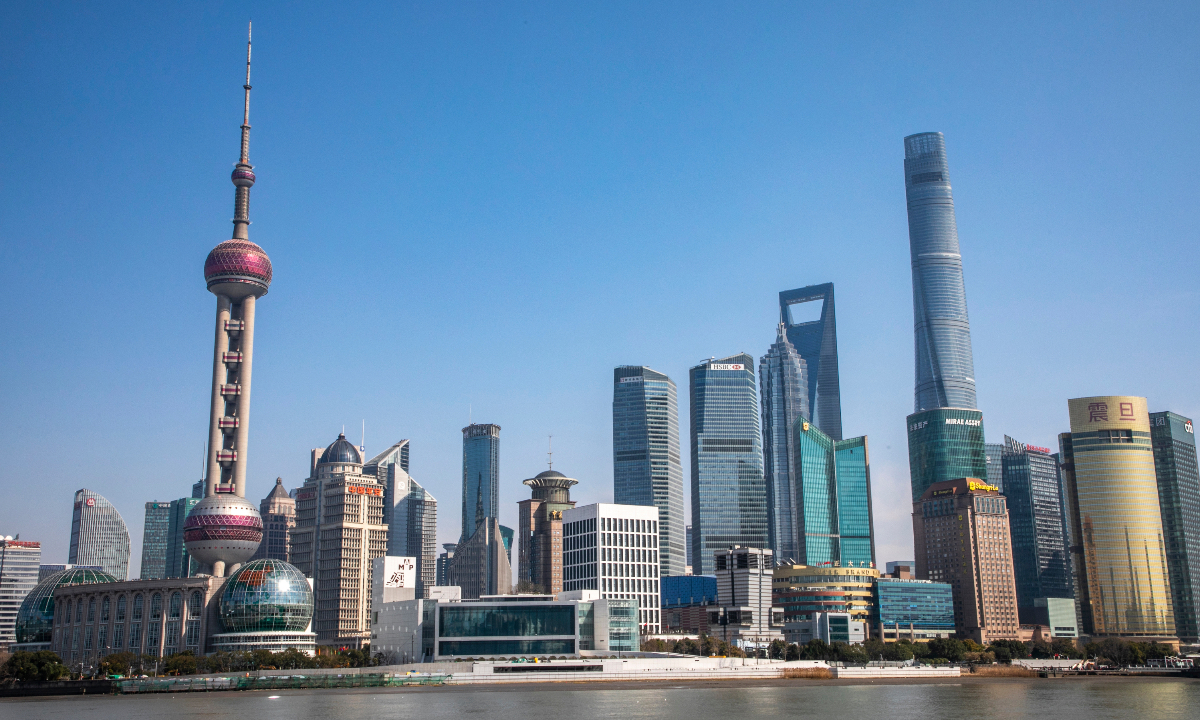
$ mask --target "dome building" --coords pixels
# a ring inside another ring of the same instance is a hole
[[[74,568],[57,572],[40,581],[26,596],[18,610],[15,628],[16,644],[10,647],[14,651],[30,651],[49,650],[52,644],[55,613],[55,591],[62,586],[85,584],[117,582],[117,578],[104,571],[86,568]]]
[[[570,488],[579,482],[551,469],[522,482],[533,490],[531,499],[519,501],[518,586],[523,582],[539,587],[542,593],[556,594],[563,590],[563,543],[562,512],[575,506],[575,502],[570,499]]]
[[[296,494],[296,525],[291,534],[291,560],[297,569],[312,580],[316,597],[312,627],[321,643],[358,648],[369,642],[372,587],[372,560],[386,555],[388,531],[384,518],[384,487],[375,475],[363,473],[363,459],[359,450],[341,434],[323,450],[314,450],[311,475]],[[337,508],[336,512],[327,512],[326,508]]]
[[[259,559],[242,566],[227,581],[220,595],[218,610],[221,622],[226,632],[213,635],[211,645],[212,651],[242,651],[265,650],[277,652],[292,648],[311,654],[315,652],[316,634],[311,631],[314,603],[310,581],[294,566],[277,559]]]

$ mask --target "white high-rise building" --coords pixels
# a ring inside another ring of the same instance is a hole
[[[563,510],[563,591],[598,590],[602,598],[620,598],[637,600],[640,634],[658,634],[661,622],[660,601],[659,511],[657,507],[598,503]]]
[[[41,551],[40,542],[13,540],[0,535],[0,650],[6,650],[15,640],[15,622],[18,611],[25,597],[38,582]]]
[[[85,488],[75,492],[68,558],[68,563],[78,565],[99,565],[107,572],[120,580],[127,579],[130,556],[130,539],[127,526],[119,512],[105,497]]]

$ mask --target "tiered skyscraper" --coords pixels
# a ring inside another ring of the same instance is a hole
[[[965,477],[988,478],[982,415],[977,409],[973,360],[962,266],[943,134],[935,132],[906,136],[904,164],[912,267],[915,332],[915,414],[908,416],[908,432],[912,497],[916,502],[931,484]]]
[[[218,245],[207,255],[204,270],[208,290],[217,296],[217,303],[205,498],[190,511],[185,528],[185,543],[191,556],[212,568],[214,576],[223,576],[228,565],[231,571],[252,557],[263,537],[263,527],[259,511],[245,499],[251,381],[256,300],[267,293],[272,277],[272,264],[264,251],[248,239],[250,189],[257,179],[249,163],[250,43],[248,39],[244,108],[240,157],[230,178],[236,188],[233,238]]]
[[[684,576],[687,561],[682,472],[676,385],[668,376],[643,366],[621,366],[614,370],[613,420],[614,503],[626,505],[655,505],[659,510],[658,522],[661,569],[663,576]]]

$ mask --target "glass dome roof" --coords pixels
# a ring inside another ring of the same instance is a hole
[[[351,463],[358,464],[362,464],[363,460],[357,448],[345,438],[344,434],[339,434],[338,439],[328,446],[321,456],[318,462],[320,464],[330,463],[343,464]]]
[[[220,599],[219,610],[222,622],[228,632],[259,632],[280,631],[303,632],[309,624],[313,613],[313,594],[306,578],[296,567],[278,559],[259,559],[245,565],[232,575],[225,585]]]
[[[15,630],[18,643],[49,642],[52,638],[52,627],[54,615],[54,602],[53,595],[56,588],[65,585],[118,582],[117,578],[102,570],[76,568],[59,571],[49,576],[37,584],[24,599],[18,611]]]

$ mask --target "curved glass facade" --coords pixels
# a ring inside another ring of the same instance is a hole
[[[86,489],[81,489],[75,493],[68,563],[82,565],[96,565],[123,582],[127,578],[130,555],[130,539],[127,527],[121,515],[109,501],[97,493]]]
[[[444,607],[440,609],[438,634],[440,638],[455,637],[538,636],[575,635],[576,608],[572,605],[552,605],[540,606],[529,604],[515,605],[511,607],[497,607],[493,605],[474,606],[465,604],[457,607]]]
[[[915,412],[950,407],[976,409],[976,395],[971,342],[961,258],[943,134],[935,132],[906,136],[904,166],[912,268],[915,329]]]
[[[917,501],[931,484],[962,478],[988,478],[988,467],[985,450],[982,414],[979,410],[946,408],[911,414],[907,419],[908,441],[910,460],[910,476],[913,501]]]
[[[802,419],[795,424],[794,432],[796,487],[795,505],[798,511],[798,556],[793,559],[782,558],[783,565],[798,561],[806,565],[838,564],[850,567],[874,567],[873,527],[871,511],[870,479],[866,436],[836,442],[812,424]]]
[[[219,608],[222,623],[229,632],[305,631],[311,620],[313,612],[313,594],[305,577],[297,568],[283,561],[272,559],[259,559],[246,564],[229,578],[222,593]]]
[[[16,637],[18,643],[50,642],[52,638],[52,627],[55,614],[54,591],[61,586],[66,585],[117,582],[117,578],[106,572],[89,569],[69,569],[54,573],[37,584],[24,599],[18,612],[16,622]],[[79,607],[82,614],[82,603]]]

